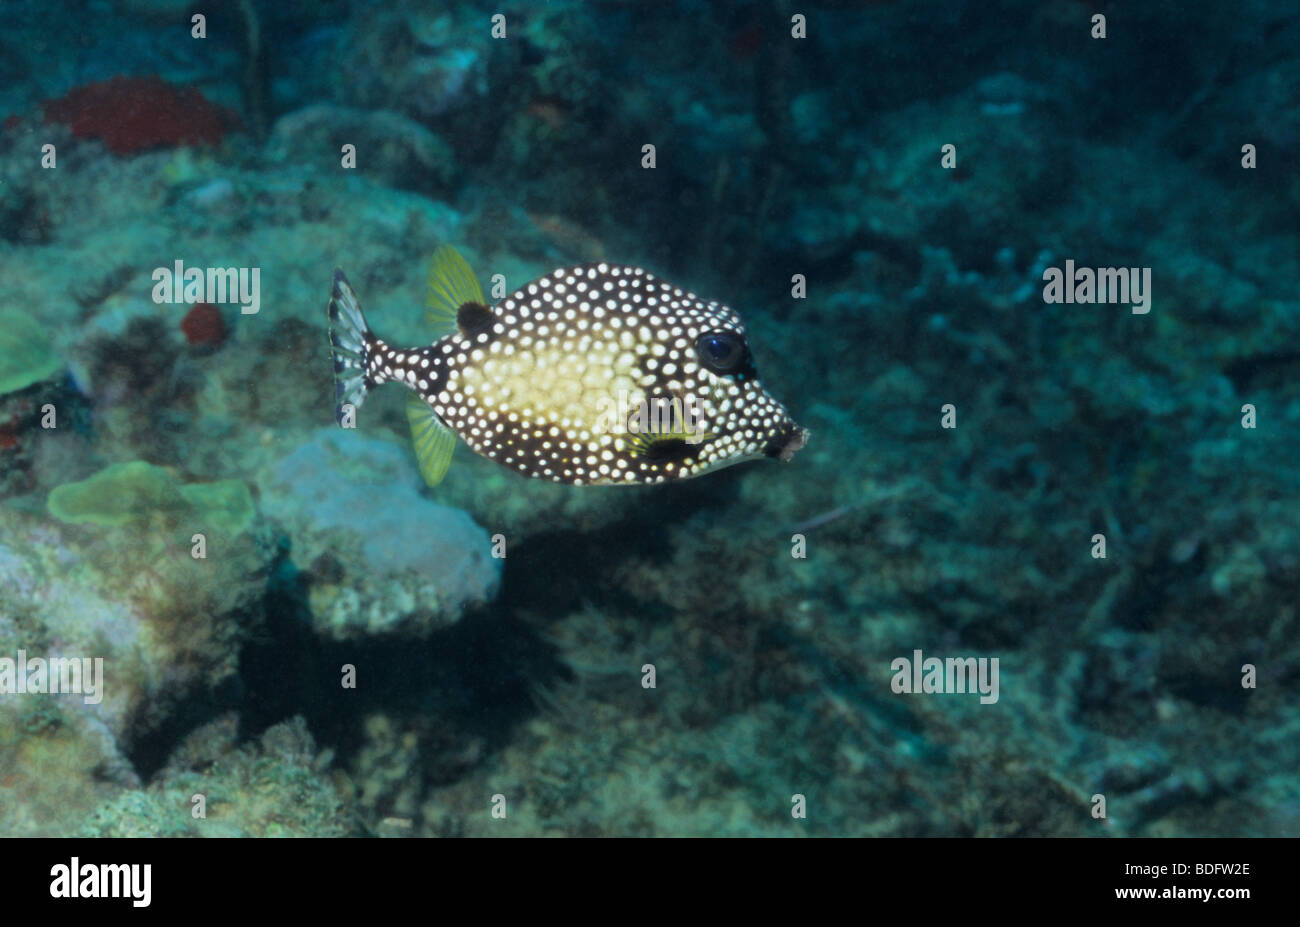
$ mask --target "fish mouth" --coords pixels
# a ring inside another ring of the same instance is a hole
[[[810,433],[805,429],[790,421],[769,438],[762,451],[765,457],[779,459],[784,462],[789,462],[797,452],[805,446]]]

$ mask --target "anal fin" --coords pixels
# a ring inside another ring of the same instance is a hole
[[[449,468],[457,438],[455,433],[441,421],[434,410],[415,393],[408,393],[406,410],[412,433],[413,443],[421,474],[427,485],[436,486],[443,480]]]

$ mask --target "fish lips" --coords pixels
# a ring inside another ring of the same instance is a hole
[[[789,462],[797,452],[805,446],[810,434],[808,430],[799,426],[792,421],[787,421],[781,425],[779,429],[769,437],[764,445],[762,453],[765,457],[778,459],[784,462]]]

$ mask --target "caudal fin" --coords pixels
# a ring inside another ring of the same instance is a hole
[[[372,383],[367,376],[369,358],[374,339],[368,327],[356,296],[342,271],[338,268],[334,272],[332,293],[328,308],[330,321],[330,339],[332,348],[335,388],[336,420],[343,426],[350,405],[353,414],[361,406]]]

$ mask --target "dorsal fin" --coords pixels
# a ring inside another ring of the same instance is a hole
[[[458,327],[458,312],[467,303],[483,305],[484,299],[480,285],[472,270],[462,256],[450,245],[441,245],[435,251],[430,260],[425,318],[438,334],[449,334]]]

